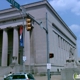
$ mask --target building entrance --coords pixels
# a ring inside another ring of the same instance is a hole
[[[13,49],[13,29],[9,29],[8,32],[8,52],[7,56],[8,54],[7,66],[9,66],[12,62]]]

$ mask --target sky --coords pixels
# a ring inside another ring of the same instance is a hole
[[[68,26],[76,36],[77,38],[77,45],[78,51],[77,49],[79,58],[80,56],[80,0],[48,0],[48,1],[51,5],[53,7],[63,20]],[[1,3],[0,8],[0,10],[6,9],[11,7],[9,6],[12,5],[8,2],[7,1],[7,0],[0,0],[0,5]],[[27,4],[39,1],[41,0],[14,0],[17,2],[21,5]]]
[[[80,56],[80,0],[53,0],[49,1],[49,2],[57,12],[64,21],[73,32],[76,36],[77,38],[77,45],[78,51],[77,49],[79,58]]]

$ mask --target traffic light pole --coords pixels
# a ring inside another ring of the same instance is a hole
[[[25,55],[24,47],[25,39],[25,29],[24,20],[24,16],[23,13],[22,15],[20,11],[20,15],[22,16],[23,20],[23,58]],[[23,72],[25,72],[25,61],[23,61]]]
[[[46,40],[47,44],[47,64],[51,63],[50,62],[49,57],[49,42],[48,29],[48,22],[47,11],[46,13],[46,31],[47,29],[46,34],[46,38],[47,42]],[[50,69],[47,69],[47,74],[48,80],[50,80]]]
[[[27,15],[34,21],[42,28],[46,31],[46,35],[47,45],[47,65],[50,61],[49,60],[49,43],[48,38],[49,40],[48,35],[48,24],[47,20],[48,22],[47,17],[47,12],[46,15],[46,29],[41,25],[42,23],[41,21],[40,23],[35,20],[33,16],[27,13],[26,14],[26,9],[24,7],[20,8],[20,6],[16,1],[12,0],[6,0],[10,3],[20,11],[20,15],[22,16],[23,20],[23,58],[25,54],[24,53],[24,49],[25,35],[25,30],[24,19],[24,15],[26,15],[27,17]],[[50,80],[50,69],[47,69],[47,72],[48,80]],[[23,72],[25,72],[25,62],[23,60]],[[17,6],[13,4],[16,3],[17,5]],[[21,13],[22,11],[22,15]]]
[[[28,17],[31,17],[33,20],[34,21],[42,28],[44,29],[46,33],[46,37],[47,47],[47,64],[51,63],[50,62],[49,57],[49,42],[48,29],[48,22],[47,11],[46,14],[46,28],[42,26],[42,22],[38,23],[40,22],[38,22],[33,18],[32,17],[30,14],[26,14],[30,16]],[[48,80],[50,80],[50,69],[47,69],[47,74]]]
[[[24,7],[21,7],[23,8],[19,10],[20,12],[21,17],[22,15],[23,20],[23,58],[25,54],[24,52],[24,48],[25,36],[25,30],[24,19],[24,15],[28,16],[34,21],[42,28],[45,30],[46,34],[46,38],[47,42],[46,40],[47,44],[47,64],[49,64],[50,63],[49,58],[49,44],[48,31],[48,24],[47,20],[48,22],[47,16],[47,12],[46,15],[46,28],[41,25],[42,23],[41,21],[39,24],[39,22],[35,20],[33,16],[28,13],[26,13],[26,11]],[[47,69],[47,74],[48,80],[50,80],[50,69]],[[25,72],[25,62],[23,60],[23,72]],[[22,14],[21,13],[22,11]]]
[[[22,23],[23,27],[23,58],[25,55],[24,47],[25,37],[25,30],[24,19],[25,21],[24,17],[26,14],[25,13],[27,12],[24,11],[25,9],[23,6],[22,9],[18,10],[19,11],[21,16],[22,16],[23,22],[22,20],[23,24]],[[23,72],[25,72],[25,61],[23,61]],[[22,11],[22,15],[21,13]],[[11,6],[12,6],[12,5],[11,4]]]
[[[40,27],[44,29],[46,33],[46,37],[47,47],[47,64],[51,63],[50,62],[49,57],[49,42],[48,29],[48,22],[47,11],[46,13],[46,28],[42,26],[42,22],[40,22],[40,23],[33,18],[30,14],[27,14],[31,19],[37,23]],[[48,80],[50,80],[50,69],[47,69],[47,76]]]

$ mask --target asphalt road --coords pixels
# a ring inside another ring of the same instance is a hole
[[[50,80],[61,80],[61,75],[52,75]],[[36,80],[48,80],[47,77],[48,76],[34,76]],[[0,77],[0,80],[3,80],[3,77]]]

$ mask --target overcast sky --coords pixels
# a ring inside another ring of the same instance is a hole
[[[48,0],[49,2],[57,12],[64,21],[70,28],[77,37],[77,42],[78,52],[78,56],[80,56],[80,0]],[[10,4],[6,1],[8,0],[0,0],[0,5],[1,3],[0,8],[0,10],[2,10],[10,7]],[[41,1],[39,0],[14,0],[17,2],[21,5],[30,3],[38,1]]]

